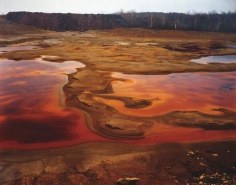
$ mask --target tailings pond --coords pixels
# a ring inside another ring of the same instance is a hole
[[[65,106],[65,98],[62,89],[64,85],[68,82],[67,74],[76,72],[76,68],[81,68],[85,67],[82,63],[75,61],[67,61],[62,63],[48,62],[42,59],[26,60],[17,61],[5,59],[0,59],[0,149],[7,148],[35,149],[68,146],[86,142],[99,141],[116,141],[101,136],[88,128],[86,121],[86,113],[78,109]],[[151,105],[143,108],[129,108],[125,107],[123,102],[116,99],[110,99],[100,98],[97,100],[112,106],[120,112],[127,115],[132,116],[150,117],[164,114],[175,111],[199,111],[204,113],[217,115],[222,113],[214,109],[223,108],[236,112],[236,72],[226,72],[222,73],[187,73],[163,75],[136,75],[117,73],[113,73],[113,77],[117,79],[112,84],[114,91],[113,96],[130,97],[138,99],[147,99],[151,101]],[[140,140],[123,141],[131,143],[152,144],[163,142],[187,142],[203,140],[222,139],[229,139],[235,138],[236,130],[208,131],[203,129],[179,127],[161,124],[154,127],[152,134]]]
[[[63,146],[75,144],[79,142],[94,140],[100,140],[101,138],[88,129],[85,122],[85,114],[79,110],[69,108],[64,105],[64,95],[61,88],[66,84],[68,80],[66,74],[75,72],[77,68],[85,67],[82,63],[74,61],[70,61],[59,63],[48,62],[41,59],[16,61],[3,59],[4,60],[0,60],[0,73],[1,77],[0,82],[0,148],[43,148]]]
[[[97,99],[114,107],[120,112],[127,115],[146,117],[160,115],[176,111],[198,111],[209,114],[220,114],[220,112],[215,110],[221,108],[236,111],[236,72],[224,72],[220,73],[180,73],[165,75],[139,75],[115,73],[111,76],[122,80],[117,80],[113,82],[114,95],[117,96],[130,97],[138,99],[145,99],[153,102],[150,106],[143,108],[127,108],[122,101],[111,99],[101,98]]]

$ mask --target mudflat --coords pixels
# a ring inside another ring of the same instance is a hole
[[[204,57],[213,56],[236,56],[236,50],[233,46],[236,42],[236,34],[137,29],[120,29],[80,32],[56,32],[39,30],[16,24],[9,24],[1,19],[1,25],[5,25],[0,32],[0,64],[1,84],[0,136],[0,183],[9,185],[16,184],[95,184],[117,184],[120,178],[137,178],[140,185],[169,184],[235,184],[236,165],[235,151],[236,125],[236,59],[231,57],[231,62],[196,63],[192,61]],[[19,27],[20,33],[14,32]]]

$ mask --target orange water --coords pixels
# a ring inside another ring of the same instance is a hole
[[[98,101],[101,101],[112,106],[122,113],[128,115],[146,117],[160,115],[175,111],[199,111],[208,114],[220,114],[220,112],[214,109],[223,108],[236,111],[236,72],[228,72],[224,73],[187,73],[164,75],[129,75],[118,73],[114,73],[112,76],[116,78],[127,79],[113,82],[114,95],[118,96],[133,97],[139,99],[147,99],[152,100],[152,105],[145,108],[127,108],[122,101],[102,98],[97,98]]]
[[[76,71],[75,68],[83,67],[84,65],[78,62],[53,63],[40,60],[22,61],[1,60],[0,63],[0,142],[0,148],[44,148],[70,145],[85,141],[96,140],[106,140],[96,135],[87,128],[85,121],[85,116],[83,112],[64,106],[64,95],[62,91],[62,87],[67,82],[67,77],[66,73],[70,73]]]
[[[64,103],[64,95],[62,91],[62,86],[68,81],[66,73],[74,73],[76,68],[85,67],[81,63],[72,61],[63,63],[53,63],[37,59],[37,60],[20,61],[0,60],[0,148],[36,149],[58,147],[62,147],[81,143],[99,141],[97,142],[113,141],[111,142],[119,141],[102,137],[91,131],[86,124],[85,113],[77,109],[66,107]],[[179,74],[155,76],[133,75],[124,75],[116,73],[115,77],[130,79],[126,82],[117,81],[112,84],[115,91],[115,95],[122,96],[130,96],[138,98],[159,99],[154,101],[153,105],[148,108],[138,109],[129,109],[124,107],[122,103],[118,103],[106,102],[125,114],[140,116],[149,116],[158,115],[177,110],[199,110],[207,113],[218,114],[211,109],[221,107],[235,110],[235,73],[217,73],[209,74],[205,73],[189,74]],[[157,123],[145,138],[137,140],[123,140],[122,142],[137,144],[151,144],[167,142],[186,142],[231,139],[235,139],[236,134],[236,130],[218,131],[207,131],[202,129],[178,127]]]

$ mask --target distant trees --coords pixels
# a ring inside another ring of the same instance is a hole
[[[184,13],[172,13],[150,12],[136,13],[135,11],[131,11],[125,12],[122,10],[115,14],[48,14],[40,13],[18,12],[13,12],[6,15],[7,19],[16,22],[34,26],[46,29],[57,30],[57,31],[74,30],[84,31],[90,29],[108,29],[118,27],[135,28],[158,29],[166,29],[185,30],[202,31],[225,32],[236,32],[236,12],[231,12],[219,14],[217,12],[213,11],[207,14],[205,13],[183,14]]]
[[[11,12],[6,15],[6,18],[11,21],[24,24],[41,28],[46,29],[60,31],[74,30],[85,31],[91,29],[109,29],[123,25],[124,25],[124,20],[121,15],[117,15],[107,14],[109,15],[101,14],[63,14],[55,13],[51,14],[47,13],[41,13],[19,12]]]
[[[126,22],[127,27],[137,27],[153,29],[166,29],[189,30],[202,31],[225,32],[236,32],[236,12],[232,13],[231,12],[227,13],[218,14],[217,12],[213,11],[208,14],[204,13],[191,14],[175,13],[149,13],[151,12],[143,13],[125,13],[121,14]]]

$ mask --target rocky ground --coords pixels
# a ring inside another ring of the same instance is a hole
[[[125,184],[125,178],[135,178],[138,183],[132,182],[136,184],[144,185],[148,184],[152,185],[161,184],[236,184],[236,160],[235,141],[226,141],[224,142],[197,143],[193,144],[165,144],[150,146],[138,146],[114,143],[95,143],[85,144],[74,147],[36,151],[1,151],[1,184],[12,185],[28,185],[32,184],[39,185],[47,184],[84,185],[104,185],[119,184],[119,179],[121,184]]]

